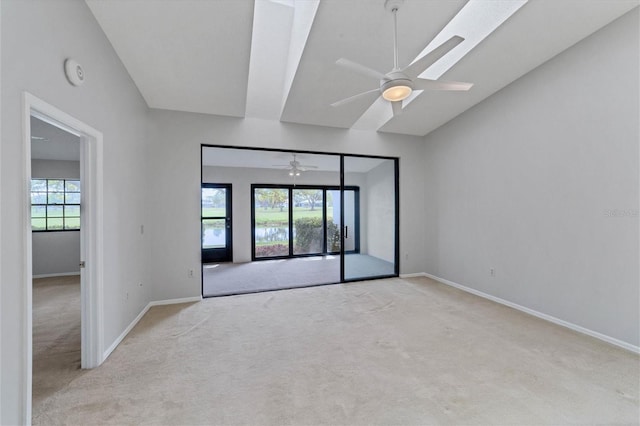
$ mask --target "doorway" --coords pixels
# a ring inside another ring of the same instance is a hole
[[[23,136],[23,168],[24,172],[23,235],[24,250],[23,255],[23,270],[25,299],[26,326],[23,331],[24,350],[26,357],[24,376],[24,392],[21,397],[26,408],[25,418],[27,423],[31,423],[32,412],[33,360],[33,283],[32,200],[32,168],[31,129],[32,119],[37,119],[47,124],[73,135],[79,139],[80,199],[80,283],[80,336],[81,368],[95,368],[104,361],[103,346],[102,293],[103,281],[102,243],[103,239],[102,212],[103,177],[102,166],[102,151],[103,137],[102,133],[38,98],[24,91],[22,120]],[[67,213],[62,205],[62,217],[59,210],[54,208],[51,223],[58,227],[62,218],[62,228],[77,225],[77,209],[70,202]],[[76,196],[71,183],[68,191],[71,199]],[[35,215],[42,214],[41,208],[38,212],[34,211],[34,219],[43,219]],[[45,223],[50,219],[46,216]],[[63,192],[63,198],[67,195]]]
[[[81,357],[81,316],[80,237],[81,207],[80,142],[79,137],[31,115],[31,186],[30,190],[31,206],[33,292],[33,342],[33,414],[38,415],[43,409],[42,405],[47,396],[65,386],[59,379],[62,375],[71,378],[80,375]]]
[[[232,237],[232,184],[223,184],[203,183],[201,187],[201,223],[202,241],[201,245],[202,257],[202,263],[223,262],[229,262],[233,260]]]

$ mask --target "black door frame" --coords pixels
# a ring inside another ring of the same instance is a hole
[[[232,184],[205,183],[201,183],[201,198],[202,196],[202,189],[207,188],[224,188],[225,192],[226,216],[202,216],[202,197],[201,200],[201,235],[204,235],[204,220],[211,219],[225,220],[225,248],[210,248],[206,249],[202,247],[202,238],[201,241],[201,259],[202,263],[229,262],[233,260],[232,217]]]
[[[395,198],[394,202],[395,206],[395,254],[394,258],[395,262],[394,275],[383,276],[367,277],[359,280],[367,280],[399,276],[400,264],[400,205],[399,201],[400,197],[399,170],[399,157],[359,154],[350,154],[333,152],[292,149],[268,148],[262,147],[240,146],[213,144],[201,144],[201,162],[200,160],[201,183],[203,176],[203,152],[205,148],[239,149],[260,152],[277,152],[319,155],[333,155],[339,157],[340,161],[340,186],[344,187],[344,157],[376,158],[394,161],[395,177]],[[359,279],[345,280],[344,275],[344,256],[341,256],[340,267],[340,277],[341,283],[355,281]],[[341,242],[344,242],[344,231],[341,225]],[[344,192],[341,190],[341,196],[343,202]],[[344,217],[341,217],[341,224],[344,224]],[[343,215],[345,209],[341,209]]]

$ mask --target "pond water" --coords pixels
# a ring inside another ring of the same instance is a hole
[[[289,227],[255,227],[255,238],[256,244],[272,242],[284,241],[288,241]]]
[[[203,248],[220,248],[225,247],[226,243],[226,233],[224,228],[208,228],[210,229],[205,229],[203,237]]]

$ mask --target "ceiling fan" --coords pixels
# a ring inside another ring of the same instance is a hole
[[[404,0],[385,0],[385,8],[393,13],[394,21],[394,66],[392,70],[385,74],[361,64],[343,58],[337,59],[336,64],[352,70],[366,76],[380,79],[379,88],[360,93],[333,103],[331,107],[337,107],[374,92],[379,92],[382,97],[391,103],[394,116],[400,114],[402,110],[402,101],[409,97],[414,90],[466,91],[473,87],[472,83],[432,80],[417,77],[424,71],[463,41],[462,37],[454,36],[412,64],[401,69],[398,64],[397,13]]]
[[[284,168],[285,170],[289,170],[289,176],[300,176],[300,173],[307,171],[310,169],[317,169],[317,166],[309,165],[304,165],[299,162],[296,158],[296,154],[293,154],[293,160],[288,163],[290,164],[284,165],[272,165],[275,167]]]

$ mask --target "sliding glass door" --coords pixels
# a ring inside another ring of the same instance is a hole
[[[339,187],[318,186],[264,185],[252,185],[253,247],[253,260],[276,258],[311,256],[330,254],[341,254],[341,221],[342,217],[341,194]],[[345,245],[347,251],[354,252],[359,248],[358,238],[359,231],[356,213],[358,209],[359,189],[354,187],[346,190],[345,227],[351,234],[346,234]]]
[[[343,165],[343,189],[342,193],[343,213],[342,220],[343,226],[342,233],[344,250],[343,255],[343,279],[346,281],[398,275],[398,233],[397,160],[380,158],[352,156],[344,156]],[[359,192],[350,191],[350,187],[359,187]]]

